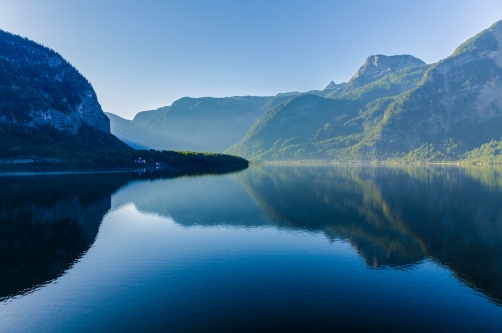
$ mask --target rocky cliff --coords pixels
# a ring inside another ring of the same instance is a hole
[[[49,125],[61,130],[76,133],[85,124],[104,132],[110,133],[110,122],[103,112],[91,85],[77,70],[55,51],[22,37],[0,30],[0,122],[33,127],[44,125]]]
[[[377,55],[372,55],[367,58],[365,62],[348,83],[349,86],[358,87],[374,81],[388,74],[410,67],[426,65],[423,61],[410,55],[397,55],[393,56]]]

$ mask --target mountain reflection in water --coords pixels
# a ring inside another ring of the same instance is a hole
[[[281,229],[324,233],[330,241],[339,240],[348,241],[365,261],[369,269],[407,269],[427,258],[449,268],[460,281],[485,295],[498,305],[502,303],[502,170],[496,168],[396,167],[380,167],[326,166],[322,167],[256,166],[245,171],[221,177],[199,177],[196,181],[170,180],[183,174],[157,174],[117,173],[0,177],[0,270],[0,300],[29,292],[57,278],[73,266],[94,242],[105,213],[132,202],[138,210],[172,218],[177,223],[184,226],[221,226],[247,228],[271,225]]]
[[[369,267],[379,268],[392,267],[405,269],[425,258],[429,258],[447,267],[466,284],[482,292],[500,305],[502,298],[502,184],[501,169],[475,167],[471,168],[417,167],[402,168],[372,167],[328,167],[324,168],[292,167],[263,167],[233,176],[264,209],[277,225],[324,232],[328,238],[347,240],[356,248]]]
[[[94,243],[104,216],[111,208],[111,196],[120,188],[133,181],[144,181],[202,175],[196,172],[189,173],[177,171],[171,172],[136,171],[135,172],[99,173],[47,174],[20,176],[0,176],[0,301],[22,294],[28,293],[60,276],[76,262]],[[214,171],[209,174],[220,174],[226,171]]]
[[[179,181],[168,186],[162,183],[137,184],[134,191],[118,193],[114,200],[118,203],[133,202],[140,211],[171,217],[176,223],[186,226],[219,226],[226,225],[244,227],[271,225],[281,228],[324,233],[331,241],[338,239],[350,242],[371,269],[407,269],[427,258],[447,267],[465,284],[483,293],[499,305],[502,300],[502,169],[477,167],[467,168],[445,167],[376,167],[331,166],[319,167],[261,166],[231,175],[227,178],[206,178],[187,184]]]

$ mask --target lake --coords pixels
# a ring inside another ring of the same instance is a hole
[[[414,332],[454,331],[459,332],[502,332],[502,168],[476,167],[292,166],[263,165],[232,173],[193,175],[143,171],[117,173],[0,175],[0,332],[254,332],[258,331],[321,332],[331,331]]]

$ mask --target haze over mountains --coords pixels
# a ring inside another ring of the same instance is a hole
[[[132,121],[121,118],[113,114],[107,113],[111,120],[112,132],[119,138],[133,147],[149,148],[167,150],[185,150],[222,152],[229,147],[228,142],[238,142],[255,122],[264,114],[265,108],[272,101],[274,97],[247,97],[209,98],[183,98],[176,101],[170,106],[151,111],[139,112]]]
[[[336,84],[332,81],[324,90],[301,93],[286,93],[271,97],[185,98],[175,102],[172,106],[138,114],[132,122],[110,114],[112,132],[132,146],[152,148],[222,151],[252,159],[269,160],[369,160],[441,161],[468,159],[488,161],[499,161],[502,132],[502,20],[486,30],[465,42],[448,58],[430,65],[410,55],[385,56],[375,55],[369,57],[348,83]]]
[[[150,165],[178,168],[210,168],[221,167],[242,168],[247,166],[248,162],[242,158],[212,154],[179,152],[139,151],[133,149],[110,133],[110,120],[103,112],[93,88],[84,76],[58,53],[31,40],[0,30],[0,167],[12,167],[16,169],[22,164],[31,167],[35,164],[81,167],[131,167]]]
[[[91,84],[72,66],[56,52],[27,39],[0,30],[0,158],[35,156],[50,158],[70,158],[84,163],[132,162],[135,151],[123,143],[137,149],[223,152],[255,160],[325,160],[348,161],[388,160],[411,161],[459,161],[502,162],[502,20],[459,46],[450,57],[430,65],[410,55],[371,55],[347,83],[329,83],[324,90],[280,93],[275,96],[238,96],[223,98],[183,98],[157,110],[140,112],[130,121],[109,113],[107,118],[101,109]]]

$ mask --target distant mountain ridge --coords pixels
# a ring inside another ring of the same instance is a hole
[[[417,58],[407,55],[389,57],[381,55],[376,55],[367,58],[365,63],[350,82],[337,84],[332,81],[322,90],[314,90],[303,93],[299,92],[280,93],[275,96],[256,97],[250,96],[243,97],[213,98],[183,98],[174,102],[172,106],[163,107],[156,110],[139,112],[132,121],[124,119],[112,113],[107,113],[111,121],[112,133],[132,147],[137,148],[196,150],[216,151],[225,151],[233,145],[238,143],[266,111],[300,96],[309,95],[315,95],[321,97],[354,99],[350,94],[364,95],[365,91],[361,82],[372,83],[391,74],[406,70],[403,76],[407,76],[407,66],[419,66],[413,75],[423,75],[425,63]],[[410,88],[419,81],[415,80],[411,85],[390,83],[391,87],[384,86],[381,90],[386,90],[378,96],[395,95]],[[379,87],[375,87],[370,91],[375,92]]]
[[[144,111],[137,114],[133,120],[127,120],[111,113],[107,113],[111,121],[112,132],[119,138],[134,148],[147,148],[167,150],[184,150],[221,152],[227,149],[230,145],[238,142],[255,122],[264,114],[267,105],[273,105],[283,100],[275,101],[274,97],[237,96],[224,98],[190,98],[186,97],[176,101],[170,106],[164,107],[151,111]]]

